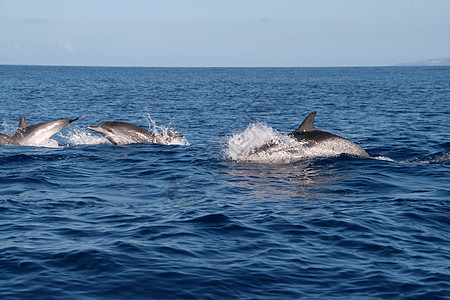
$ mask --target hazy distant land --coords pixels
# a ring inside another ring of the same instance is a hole
[[[450,57],[446,58],[432,59],[429,59],[415,62],[401,63],[395,65],[397,66],[450,66]]]

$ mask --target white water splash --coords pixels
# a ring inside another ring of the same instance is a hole
[[[242,132],[234,134],[227,139],[225,148],[223,152],[226,158],[236,161],[263,162],[270,163],[287,163],[300,160],[306,158],[316,156],[309,148],[305,147],[303,143],[299,142],[288,136],[280,133],[263,123],[252,123]]]
[[[189,143],[185,137],[180,137],[174,138],[169,135],[170,130],[171,131],[175,131],[171,128],[171,123],[170,123],[166,126],[162,125],[158,125],[155,120],[152,119],[149,113],[146,113],[145,117],[146,117],[148,124],[148,130],[156,135],[162,144],[171,145],[185,145],[185,146],[189,145]]]
[[[382,156],[378,156],[376,157],[371,157],[374,159],[380,160],[384,161],[395,162],[394,160],[388,157]]]
[[[81,145],[89,145],[106,144],[110,144],[110,142],[105,138],[94,133],[89,132],[91,131],[75,128],[73,129],[69,129],[66,135],[59,133],[59,136],[64,140],[66,144],[70,146]]]
[[[34,142],[22,143],[21,146],[42,147],[49,148],[61,148],[64,146],[59,145],[58,141],[55,140],[50,138],[42,141],[38,143]]]
[[[11,136],[15,134],[17,130],[17,125],[9,124],[8,122],[4,121],[2,123],[3,130],[2,133],[6,135]]]

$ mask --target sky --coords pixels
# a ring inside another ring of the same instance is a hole
[[[44,65],[112,66],[171,67],[305,67],[348,66],[383,66],[428,59],[450,57],[450,0],[158,0],[0,0],[0,64]]]

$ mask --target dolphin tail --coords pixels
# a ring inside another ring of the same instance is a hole
[[[297,132],[301,133],[302,132],[308,132],[317,130],[314,125],[314,120],[317,112],[315,111],[308,115],[299,127],[290,134],[291,135],[292,135]]]

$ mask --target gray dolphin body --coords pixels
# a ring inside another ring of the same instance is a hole
[[[104,137],[114,144],[118,145],[122,145],[136,143],[149,143],[168,144],[174,139],[178,137],[184,137],[180,132],[171,131],[164,133],[153,133],[149,131],[135,125],[123,122],[118,122],[108,121],[100,123],[98,126],[88,126],[88,129],[95,131],[99,133]]]
[[[0,145],[15,145],[15,144],[12,138],[6,135],[0,133]]]
[[[305,144],[308,148],[317,148],[326,152],[338,155],[341,154],[347,154],[364,157],[371,157],[366,151],[356,144],[344,138],[327,132],[316,129],[314,125],[314,120],[317,112],[312,112],[302,123],[298,128],[288,135]]]
[[[34,125],[29,125],[26,121],[25,116],[23,116],[20,121],[19,126],[16,133],[11,137],[0,133],[0,145],[18,145],[22,146],[27,145],[38,145],[47,140],[52,136],[57,133],[61,130],[69,125],[79,118],[73,119],[62,119],[38,124]]]

